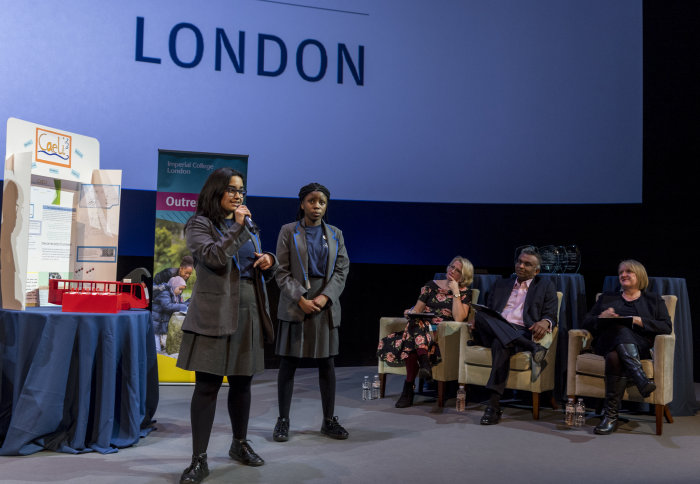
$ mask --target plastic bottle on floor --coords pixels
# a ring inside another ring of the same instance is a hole
[[[378,374],[375,374],[372,382],[371,389],[371,399],[379,399],[380,397],[380,379]]]
[[[364,376],[364,378],[362,384],[362,399],[365,400],[370,400],[371,398],[371,388],[369,378],[369,376]]]
[[[464,386],[465,385],[460,385],[460,386],[457,392],[456,403],[456,410],[459,412],[463,412],[465,411],[466,403],[466,392]]]
[[[576,405],[575,410],[575,420],[574,427],[583,427],[585,423],[585,406],[583,398],[579,398]]]
[[[572,398],[568,398],[565,409],[565,416],[564,421],[565,425],[570,426],[568,427],[573,427],[575,422],[575,408],[573,396]]]

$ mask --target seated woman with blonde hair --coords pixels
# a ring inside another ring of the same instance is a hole
[[[591,332],[593,336],[592,343],[595,353],[605,357],[605,387],[606,405],[603,419],[593,431],[597,434],[607,435],[616,430],[619,404],[628,383],[636,385],[639,392],[645,398],[655,390],[656,384],[646,376],[639,358],[649,358],[655,336],[659,334],[670,334],[672,329],[670,318],[664,301],[659,295],[646,291],[649,284],[647,273],[643,265],[635,260],[624,260],[618,265],[618,270],[621,292],[607,293],[602,294],[584,320],[583,327]]]
[[[457,255],[447,267],[446,279],[431,280],[422,287],[418,300],[413,308],[406,311],[406,315],[413,313],[434,313],[432,321],[428,318],[410,318],[404,331],[389,334],[379,342],[377,356],[383,360],[390,366],[406,366],[406,378],[401,396],[395,405],[398,409],[413,405],[414,389],[414,382],[417,375],[428,381],[432,379],[432,366],[441,361],[440,352],[431,332],[443,321],[465,321],[469,313],[469,306],[472,296],[470,286],[473,280],[473,265],[469,260]]]

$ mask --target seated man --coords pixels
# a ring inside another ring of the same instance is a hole
[[[480,422],[483,425],[497,424],[501,418],[500,399],[504,391],[509,372],[510,358],[517,351],[532,351],[533,374],[539,373],[545,364],[546,349],[537,343],[556,323],[558,303],[555,286],[552,282],[537,276],[540,271],[541,257],[535,247],[527,246],[521,250],[515,263],[515,281],[511,278],[501,280],[495,284],[488,295],[487,306],[499,313],[503,319],[490,315],[483,311],[477,311],[475,322],[475,338],[480,345],[492,348],[492,369],[486,387],[491,393],[488,406]]]

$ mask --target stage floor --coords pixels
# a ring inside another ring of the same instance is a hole
[[[415,406],[403,410],[393,406],[402,386],[401,376],[387,376],[387,399],[361,401],[361,377],[376,373],[376,367],[337,368],[336,415],[350,433],[349,440],[336,441],[320,435],[321,412],[316,369],[298,369],[291,413],[290,440],[284,444],[272,441],[272,431],[277,417],[276,370],[269,370],[254,379],[249,437],[252,446],[267,462],[259,468],[244,467],[227,457],[232,432],[226,408],[226,387],[219,396],[216,418],[208,450],[210,474],[204,483],[398,483],[426,481],[432,483],[473,481],[504,482],[697,482],[700,477],[700,416],[675,418],[675,424],[664,423],[663,436],[656,436],[654,418],[650,415],[624,415],[631,420],[612,436],[596,436],[591,430],[599,421],[590,410],[586,428],[572,431],[561,426],[562,412],[543,407],[540,421],[532,421],[530,409],[523,406],[505,408],[503,421],[497,426],[478,425],[484,406],[470,401],[464,414],[456,412],[452,398],[441,412],[429,396],[417,396]],[[161,385],[156,430],[136,445],[108,455],[93,453],[73,455],[45,451],[27,457],[0,457],[0,480],[4,483],[52,482],[93,483],[175,483],[192,456],[188,409],[193,386],[181,385]]]

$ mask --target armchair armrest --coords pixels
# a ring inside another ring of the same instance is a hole
[[[674,364],[675,342],[675,334],[669,335],[658,335],[655,337],[653,353],[654,381],[657,385],[657,389],[652,395],[655,404],[665,405],[673,400],[673,378]]]
[[[582,353],[583,350],[588,348],[592,339],[592,336],[589,331],[581,329],[573,329],[568,331],[568,348],[567,371],[567,395],[571,396],[575,395],[575,391],[576,385],[575,381],[576,375],[576,362],[578,355]]]
[[[379,338],[380,340],[391,333],[404,330],[408,320],[404,317],[381,317],[379,327]]]
[[[437,325],[437,329],[434,333],[436,341],[440,349],[442,356],[442,363],[433,367],[433,378],[439,381],[449,381],[458,379],[458,365],[460,349],[461,328],[466,325],[466,323],[451,321],[444,321]]]
[[[581,339],[581,351],[590,349],[593,338],[592,334],[588,330],[582,329],[572,329],[568,331],[570,343],[572,337]]]
[[[472,339],[471,333],[469,328],[467,324],[463,324],[460,329],[459,352],[459,358],[458,362],[459,366],[458,384],[466,384],[466,371],[465,366],[467,345],[467,341]]]

